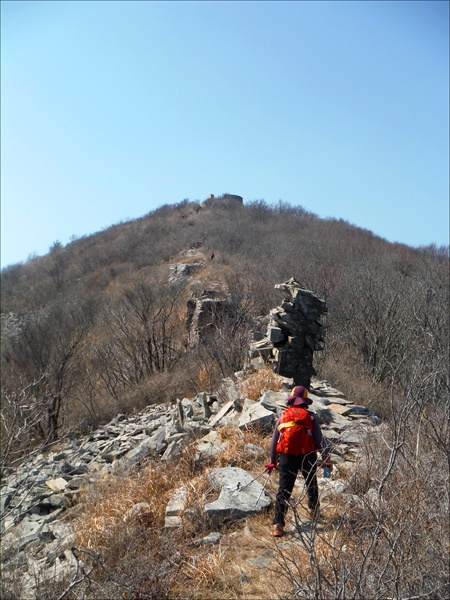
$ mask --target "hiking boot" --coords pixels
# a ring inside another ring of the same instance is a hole
[[[279,537],[283,536],[284,530],[284,526],[280,524],[274,524],[273,527],[273,536],[275,537]]]
[[[317,507],[317,509],[312,510],[308,513],[307,518],[309,520],[318,520],[320,516],[320,511]]]

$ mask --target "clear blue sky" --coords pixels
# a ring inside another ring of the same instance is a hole
[[[120,221],[140,217],[162,204],[205,199],[208,194],[237,193],[247,201],[259,199],[300,205],[322,217],[342,218],[388,239],[413,246],[449,243],[449,5],[448,1],[308,1],[90,2],[29,1],[1,2],[1,234],[1,267],[45,254],[55,240],[67,244],[71,237],[94,233]]]

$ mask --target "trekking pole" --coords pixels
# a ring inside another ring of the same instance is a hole
[[[237,491],[241,491],[243,490],[251,484],[262,476],[266,471],[266,469],[262,472],[245,485],[241,487],[239,481],[237,487]]]
[[[257,505],[267,485],[268,481],[270,477],[270,472],[269,472],[263,486],[256,502],[256,506]]]

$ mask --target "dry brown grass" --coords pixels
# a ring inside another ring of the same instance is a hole
[[[258,370],[248,376],[240,385],[240,392],[246,397],[252,400],[256,400],[260,397],[263,390],[278,391],[280,390],[280,379],[278,375],[273,372],[271,368],[268,366]]]
[[[226,426],[219,429],[220,436],[223,440],[228,442],[226,449],[218,454],[215,458],[215,466],[235,466],[240,468],[257,470],[262,467],[267,463],[270,441],[270,436],[262,432],[255,429],[247,429],[241,430],[233,426]],[[245,447],[250,444],[262,449],[261,453],[257,455],[248,451]]]
[[[222,440],[228,442],[228,448],[206,463],[196,464],[193,459],[194,449],[186,449],[178,461],[168,464],[150,465],[135,473],[118,473],[88,489],[76,523],[77,544],[101,555],[106,567],[113,576],[115,588],[103,576],[96,581],[96,599],[101,591],[112,598],[194,600],[263,600],[319,597],[330,600],[335,592],[350,598],[371,597],[382,598],[387,588],[377,586],[375,576],[384,583],[382,571],[386,564],[391,576],[404,586],[409,580],[411,593],[417,588],[417,557],[426,562],[433,543],[432,560],[438,560],[444,531],[438,499],[429,508],[424,501],[428,494],[426,486],[410,477],[404,480],[401,470],[394,474],[392,482],[385,489],[384,502],[374,505],[364,496],[374,477],[379,477],[386,463],[381,441],[374,440],[364,449],[370,458],[355,463],[355,469],[343,477],[347,487],[344,493],[321,499],[322,518],[314,524],[306,520],[306,499],[303,481],[300,476],[294,490],[285,536],[277,541],[271,535],[272,509],[238,522],[215,524],[206,517],[203,506],[217,497],[207,478],[211,468],[219,466],[237,466],[247,469],[254,477],[263,471],[266,454],[252,458],[244,447],[250,443],[268,450],[269,438],[255,431],[243,431],[230,426],[219,429]],[[182,529],[173,534],[162,529],[165,508],[171,491],[182,486],[188,491]],[[221,541],[215,545],[198,545],[202,538],[214,531],[221,532]],[[267,483],[267,492],[275,499],[279,477],[274,473]],[[128,511],[140,501],[149,505],[133,520]],[[357,494],[362,500],[358,503],[349,503],[347,494]],[[429,586],[437,589],[444,574]],[[409,462],[403,462],[403,470],[412,470]],[[430,563],[427,568],[431,573],[434,566]]]
[[[74,520],[77,546],[100,555],[107,572],[112,573],[116,588],[112,588],[101,572],[94,588],[115,597],[118,590],[134,600],[145,598],[186,598],[212,599],[235,598],[272,598],[273,594],[263,595],[264,588],[259,567],[250,561],[264,554],[267,543],[271,543],[271,514],[265,513],[247,522],[255,523],[250,530],[245,521],[216,526],[205,516],[204,505],[218,496],[209,485],[208,476],[211,467],[235,465],[256,472],[263,469],[264,460],[255,461],[243,447],[250,443],[261,446],[261,437],[255,431],[241,431],[233,426],[220,429],[222,438],[230,443],[226,451],[218,455],[203,468],[193,467],[193,449],[187,449],[176,463],[146,467],[133,473],[114,473],[85,489]],[[173,490],[182,486],[187,490],[186,512],[183,519],[183,530],[175,534],[162,532],[165,507]],[[193,542],[218,529],[224,537],[218,546],[196,547]],[[146,502],[145,509],[136,517],[131,516],[133,506]],[[161,585],[161,573],[166,584]]]
[[[123,537],[129,535],[136,525],[136,519],[132,517],[132,508],[141,503],[146,503],[146,508],[140,513],[139,520],[147,527],[159,528],[163,525],[164,509],[170,492],[173,488],[173,470],[149,467],[142,471],[131,475],[123,473],[119,473],[97,481],[85,490],[78,508],[79,516],[75,527],[76,541],[79,546],[89,550],[108,551],[117,541],[118,532]]]
[[[210,379],[208,371],[205,367],[201,367],[199,370],[197,382],[198,388],[200,390],[206,390],[210,388]]]

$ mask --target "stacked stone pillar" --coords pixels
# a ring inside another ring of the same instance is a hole
[[[275,372],[285,377],[293,378],[295,385],[302,385],[309,390],[311,383],[311,377],[316,374],[313,365],[313,352],[324,349],[324,328],[320,321],[323,315],[327,313],[327,304],[311,291],[303,288],[293,277],[285,283],[274,286],[286,295],[281,305],[271,310],[266,340],[258,342],[254,349],[258,346],[264,350],[266,360],[272,364]]]

